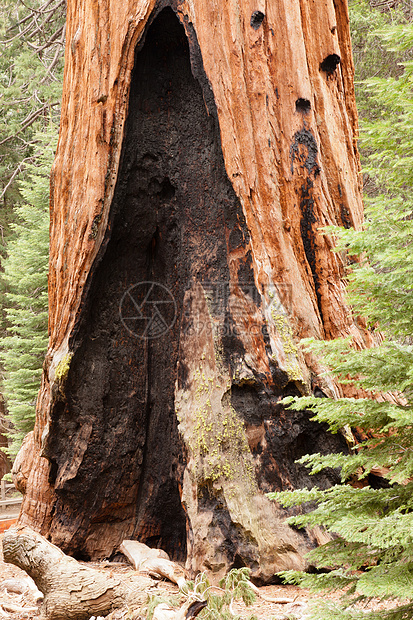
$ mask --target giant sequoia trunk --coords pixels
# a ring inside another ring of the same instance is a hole
[[[356,121],[346,0],[318,3],[305,0],[128,0],[114,4],[104,0],[69,0],[68,7],[66,62],[60,138],[52,180],[50,290],[50,341],[39,400],[34,435],[27,440],[16,466],[26,494],[19,522],[33,526],[65,551],[83,559],[111,556],[126,537],[163,548],[192,571],[207,568],[218,575],[232,566],[249,565],[257,579],[268,580],[277,570],[304,566],[303,554],[313,543],[311,533],[299,534],[285,525],[283,512],[265,498],[265,491],[335,482],[334,471],[312,479],[294,461],[307,452],[345,449],[344,438],[329,435],[304,414],[284,410],[280,398],[318,388],[331,395],[338,389],[320,377],[317,361],[302,356],[296,345],[302,336],[335,337],[351,333],[362,343],[363,337],[344,302],[342,256],[331,253],[332,241],[318,229],[329,224],[360,226],[362,219]]]

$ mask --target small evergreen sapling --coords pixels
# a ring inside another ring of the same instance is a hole
[[[289,399],[290,407],[314,410],[314,419],[328,424],[333,433],[347,426],[364,430],[364,437],[348,455],[311,455],[301,459],[314,473],[326,467],[341,467],[342,483],[357,477],[365,487],[357,488],[344,484],[323,491],[316,489],[271,494],[273,498],[285,506],[316,502],[316,508],[312,512],[289,519],[296,527],[322,525],[334,534],[334,540],[309,553],[309,561],[321,569],[330,569],[327,573],[309,575],[292,571],[282,573],[286,581],[324,592],[345,589],[346,593],[339,603],[321,602],[313,609],[309,618],[316,620],[340,620],[371,619],[405,620],[413,618],[413,353],[412,336],[413,314],[413,198],[411,190],[413,183],[413,63],[404,62],[404,73],[397,79],[372,79],[367,83],[372,96],[386,113],[364,124],[363,141],[369,150],[369,172],[383,191],[367,201],[365,231],[334,230],[339,240],[337,249],[361,257],[361,263],[353,266],[348,276],[348,291],[355,313],[366,317],[370,329],[374,330],[379,326],[386,338],[379,347],[361,351],[354,348],[350,339],[331,342],[306,341],[306,346],[323,359],[333,375],[343,383],[351,383],[369,392],[373,398],[318,399],[311,397]],[[383,41],[400,53],[405,49],[413,50],[413,25],[403,24],[390,27],[380,33]],[[394,608],[383,611],[367,611],[359,606],[376,597],[393,600]],[[380,467],[388,483],[377,489],[367,485],[367,475]],[[380,395],[387,392],[389,396],[384,400]]]
[[[246,606],[251,605],[255,601],[256,597],[255,593],[252,588],[249,579],[250,572],[248,568],[243,568],[239,569],[232,569],[220,582],[218,587],[211,585],[205,573],[200,573],[194,581],[187,581],[185,587],[180,591],[184,596],[195,601],[200,600],[207,601],[207,606],[201,611],[197,617],[201,620],[241,620],[241,617],[234,612],[232,605],[235,600],[242,600]],[[148,620],[152,618],[156,605],[162,602],[166,602],[173,606],[179,607],[180,603],[179,598],[175,597],[162,598],[158,597],[150,597],[148,605],[147,616]],[[243,620],[257,620],[256,616],[251,616]]]
[[[194,582],[187,582],[186,595],[195,599],[207,600],[208,604],[206,608],[202,610],[198,617],[203,620],[242,620],[233,610],[232,605],[235,600],[242,600],[247,606],[252,604],[257,599],[249,581],[250,572],[248,568],[242,568],[240,569],[232,569],[220,582],[218,587],[212,586],[209,581],[205,573],[199,574]],[[255,616],[251,616],[246,620],[257,620]]]

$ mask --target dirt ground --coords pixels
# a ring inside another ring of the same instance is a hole
[[[278,586],[273,585],[259,588],[260,595],[254,604],[247,608],[240,602],[235,602],[233,606],[233,612],[246,619],[253,615],[260,620],[305,620],[308,610],[308,603],[315,597],[305,590],[290,586]],[[13,565],[4,563],[1,548],[0,551],[0,619],[17,620],[25,619],[30,620],[40,620],[40,612],[34,596],[29,590],[21,594],[11,592],[4,587],[12,582],[23,584],[27,578],[26,573]],[[102,562],[98,564],[90,563],[91,567],[118,574],[128,573],[132,570],[130,564]],[[178,588],[167,582],[161,580],[151,592],[163,596],[178,593]],[[120,620],[127,617],[127,610],[116,612],[116,618]],[[386,607],[377,601],[370,604],[369,608],[380,609]],[[267,599],[288,599],[292,602],[272,602]],[[339,598],[339,595],[333,595],[328,598]],[[0,533],[0,543],[4,536]]]

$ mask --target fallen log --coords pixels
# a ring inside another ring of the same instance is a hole
[[[181,588],[186,582],[184,570],[177,563],[170,561],[168,554],[161,549],[151,549],[146,545],[137,541],[131,540],[124,540],[120,546],[120,550],[128,559],[137,571],[143,572],[160,577],[164,577],[176,584]]]
[[[8,530],[3,537],[3,549],[4,561],[15,565],[24,570],[34,581],[39,590],[45,595],[41,608],[42,613],[51,620],[88,620],[92,615],[99,616],[106,615],[115,608],[120,607],[132,599],[135,604],[145,603],[147,596],[145,590],[153,583],[149,578],[141,576],[134,581],[133,590],[119,579],[83,565],[65,554],[39,534],[27,527],[16,527]]]
[[[92,616],[105,616],[116,609],[123,607],[144,607],[148,597],[148,592],[155,582],[145,575],[136,575],[122,578],[89,567],[64,554],[59,548],[52,544],[39,534],[28,527],[21,526],[8,529],[3,538],[3,551],[4,561],[18,566],[30,576],[44,596],[40,612],[49,620],[88,620]],[[202,608],[198,605],[186,609],[185,619],[189,620],[196,617]],[[174,620],[179,619],[181,610],[177,610]]]

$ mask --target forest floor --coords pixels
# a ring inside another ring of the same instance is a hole
[[[241,602],[236,601],[233,605],[233,611],[245,620],[252,615],[259,620],[304,620],[307,616],[309,603],[318,597],[306,590],[291,586],[271,585],[259,588],[260,594],[257,598],[255,603],[247,607]],[[5,590],[4,586],[12,580],[20,583],[27,578],[27,574],[13,565],[4,563],[0,546],[0,620],[4,618],[11,620],[40,620],[40,614],[33,594],[29,591],[23,594],[12,593]],[[127,563],[100,562],[102,563],[88,563],[88,565],[106,572],[119,575],[132,572],[131,566]],[[160,581],[156,588],[158,596],[165,596],[178,594],[178,588],[169,582]],[[377,601],[372,601],[366,609],[385,609],[386,605]],[[269,602],[267,598],[276,599],[291,599],[290,603],[283,603]],[[116,614],[116,618],[121,620],[127,616],[127,610],[120,610]],[[328,595],[331,600],[340,598],[340,594]],[[16,607],[26,609],[17,611]],[[2,540],[2,534],[0,534],[0,543]]]

